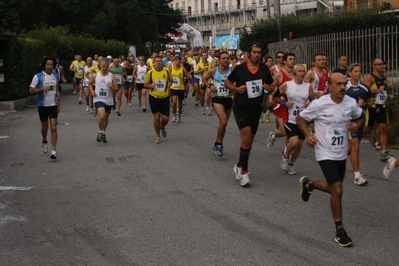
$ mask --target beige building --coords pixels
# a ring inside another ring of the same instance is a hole
[[[239,29],[245,27],[249,29],[252,24],[257,20],[262,19],[268,19],[268,13],[274,17],[274,0],[270,0],[270,12],[268,12],[267,0],[175,0],[169,4],[172,9],[181,9],[186,16],[185,22],[199,31],[203,37],[203,42],[205,46],[211,46],[210,44],[213,26],[216,26],[217,35],[229,35],[232,27],[235,27],[237,33],[239,33]],[[312,15],[319,12],[332,12],[334,8],[336,9],[343,6],[343,1],[323,0],[280,0],[281,5],[280,9],[282,14],[286,14],[293,13],[299,15]]]
[[[377,9],[388,10],[399,9],[399,0],[345,0],[344,2],[345,10],[350,11],[357,9],[366,9],[373,8]]]

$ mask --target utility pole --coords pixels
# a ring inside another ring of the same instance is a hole
[[[267,12],[267,20],[270,21],[271,19],[270,4],[270,0],[266,0]]]
[[[274,16],[277,22],[278,30],[279,41],[283,40],[282,39],[281,34],[281,11],[280,0],[274,0]]]

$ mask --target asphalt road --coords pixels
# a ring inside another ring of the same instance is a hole
[[[108,144],[96,143],[97,119],[85,111],[85,105],[78,105],[78,96],[68,93],[62,99],[58,130],[59,136],[57,152],[59,159],[53,162],[41,149],[40,124],[36,108],[32,107],[0,117],[0,186],[33,186],[30,191],[0,191],[0,265],[373,265],[399,265],[399,253],[398,170],[389,181],[382,179],[383,163],[379,161],[379,153],[372,150],[372,146],[366,143],[361,145],[361,169],[370,185],[363,187],[355,186],[349,161],[344,186],[344,226],[354,242],[353,248],[342,248],[334,242],[334,225],[329,205],[329,195],[315,190],[308,203],[300,201],[298,179],[304,174],[314,180],[323,178],[312,149],[305,146],[296,164],[298,174],[292,177],[279,168],[284,141],[277,140],[274,150],[268,150],[265,145],[268,133],[274,128],[273,123],[261,123],[252,149],[249,164],[252,187],[243,189],[236,180],[232,169],[238,158],[240,138],[234,119],[230,119],[224,143],[224,157],[215,156],[211,147],[215,139],[218,122],[216,115],[202,117],[191,96],[183,110],[182,123],[167,125],[168,136],[160,145],[154,144],[155,137],[151,112],[142,113],[135,99],[133,107],[123,105],[121,118],[112,113],[107,133]]]

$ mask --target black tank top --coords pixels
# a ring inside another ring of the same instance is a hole
[[[130,68],[127,67],[125,68],[127,75],[132,75],[133,71],[133,67],[128,67]]]
[[[385,76],[384,76],[381,78],[380,78],[373,73],[370,74],[374,77],[376,85],[377,85],[377,89],[381,88],[380,87],[380,86],[384,86],[384,90],[388,89],[387,88],[387,80]]]

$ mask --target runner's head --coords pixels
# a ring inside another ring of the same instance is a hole
[[[352,63],[348,68],[347,72],[347,76],[349,76],[351,80],[355,81],[359,81],[361,77],[362,71],[361,65],[358,63]]]
[[[253,64],[257,64],[260,62],[260,58],[262,57],[263,48],[261,44],[257,42],[253,42],[255,43],[250,44],[248,48],[247,49],[248,60],[252,62]]]
[[[346,93],[346,89],[347,81],[346,77],[343,74],[339,73],[333,73],[328,79],[328,86],[332,100],[338,103],[342,101]]]
[[[301,64],[296,64],[293,69],[293,73],[296,79],[296,80],[303,81],[304,78],[306,74],[305,67]]]
[[[276,59],[277,63],[283,65],[283,60],[284,52],[280,51],[279,50],[276,54]]]
[[[50,75],[53,71],[54,67],[56,64],[56,60],[55,58],[50,56],[45,56],[47,57],[44,57],[41,66],[42,64],[42,70],[48,74]]]
[[[229,55],[227,51],[222,51],[219,55],[219,65],[224,67],[228,67],[230,63],[229,56]]]
[[[91,67],[92,65],[93,59],[91,57],[87,57],[86,62],[88,67]]]
[[[326,54],[319,53],[314,56],[313,63],[314,67],[319,68],[324,68],[325,66],[324,55]]]
[[[293,53],[285,53],[283,56],[283,61],[284,65],[285,65],[290,68],[293,68],[295,65],[295,54]]]
[[[269,56],[269,58],[268,56],[265,63],[269,68],[270,69],[273,65],[273,58]]]
[[[339,59],[338,64],[340,68],[345,69],[348,67],[348,60],[347,56],[341,56]]]
[[[155,69],[159,71],[162,70],[163,66],[162,68],[162,57],[158,55],[158,57],[157,55],[154,59],[154,65]]]
[[[385,62],[380,58],[375,58],[372,63],[372,68],[374,73],[375,72],[383,74],[385,71]]]
[[[109,67],[111,60],[107,58],[102,58],[101,61],[100,66],[101,72],[104,76],[105,75],[109,73]]]

